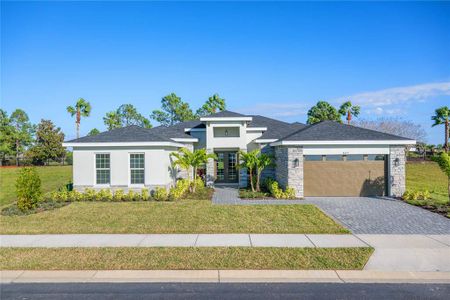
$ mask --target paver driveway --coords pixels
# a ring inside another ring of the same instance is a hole
[[[352,198],[309,198],[304,201],[316,205],[339,222],[356,234],[450,234],[450,219],[440,215],[418,207],[413,206],[398,200],[377,198],[362,197]]]
[[[450,219],[444,217],[438,214],[430,212],[422,208],[413,206],[398,200],[385,198],[355,197],[313,197],[302,200],[243,200],[238,197],[237,189],[226,187],[217,188],[213,198],[213,203],[218,204],[250,205],[257,204],[313,204],[317,206],[330,216],[356,234],[450,234]]]

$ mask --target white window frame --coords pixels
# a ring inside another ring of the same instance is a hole
[[[112,176],[111,165],[111,153],[109,152],[95,152],[94,155],[94,166],[95,178],[94,187],[110,187],[111,185]],[[98,154],[105,154],[109,155],[109,168],[107,169],[105,168],[97,168],[97,164],[96,163]],[[97,177],[97,171],[98,169],[101,170],[109,170],[109,183],[107,184],[98,184]]]
[[[145,185],[146,174],[145,173],[145,152],[130,152],[128,156],[128,175],[129,179],[128,182],[130,187],[144,187]],[[133,168],[133,170],[143,170],[144,172],[144,183],[140,183],[136,184],[131,182],[132,177],[131,176],[131,170],[132,172],[131,163],[131,155],[135,155],[138,154],[143,155],[144,159],[144,167],[142,168]]]

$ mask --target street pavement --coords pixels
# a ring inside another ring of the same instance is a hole
[[[165,283],[124,283],[54,284],[9,284],[0,286],[0,296],[1,300],[20,299],[43,299],[47,300],[56,299],[84,299],[88,300],[117,299],[255,299],[370,299],[447,299],[450,294],[450,285],[440,284],[349,284],[327,283],[237,283],[224,284],[204,283],[199,284]]]

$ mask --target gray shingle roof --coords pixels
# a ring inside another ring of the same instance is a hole
[[[223,110],[225,111],[222,111],[205,116],[205,118],[220,118],[237,117],[247,117],[249,116],[245,115],[239,113],[233,112],[227,110]]]
[[[149,129],[134,125],[115,129],[108,131],[106,131],[94,136],[87,136],[72,140],[67,141],[73,143],[91,143],[114,142],[146,142],[161,141],[165,142],[172,141],[170,137],[160,134],[163,132],[159,132],[152,129]]]
[[[254,115],[252,121],[248,127],[267,127],[267,131],[263,133],[263,134],[259,139],[278,139],[302,128],[306,126],[306,125],[297,122],[292,124],[274,119],[258,115]]]
[[[303,128],[287,135],[279,140],[286,141],[330,141],[328,140],[337,141],[347,141],[388,140],[410,140],[410,139],[390,134],[354,126],[331,121],[324,121],[312,125],[306,126]]]

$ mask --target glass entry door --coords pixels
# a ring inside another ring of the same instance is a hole
[[[218,152],[215,152],[217,156],[216,165],[216,183],[238,183],[238,172],[237,168],[238,160],[238,153],[229,151],[222,151]]]

